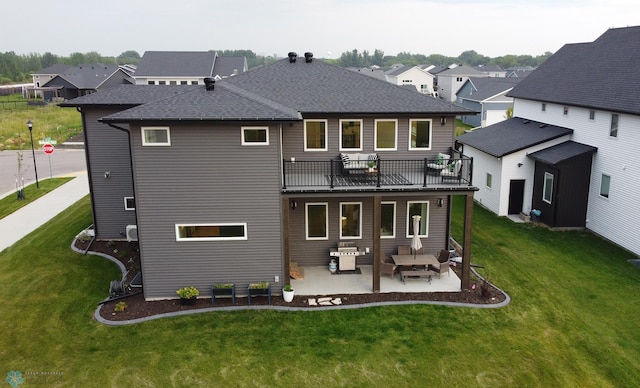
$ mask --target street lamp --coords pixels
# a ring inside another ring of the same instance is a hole
[[[37,171],[36,161],[35,154],[33,139],[32,132],[33,123],[29,120],[27,123],[30,135],[32,152],[33,157],[35,174],[36,186],[39,190],[39,187]]]

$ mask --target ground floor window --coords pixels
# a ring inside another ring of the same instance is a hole
[[[134,197],[124,197],[124,202],[125,210],[135,210],[135,201]]]
[[[247,240],[247,223],[218,223],[216,224],[176,224],[175,227],[177,241],[207,241],[230,240]]]
[[[420,227],[418,234],[421,237],[428,237],[429,209],[430,201],[407,201],[406,237],[409,238],[413,237],[414,233],[413,226],[413,219],[412,217],[416,215],[421,216]]]
[[[396,202],[381,202],[381,229],[380,234],[381,238],[395,238],[395,234]]]
[[[305,209],[306,223],[305,221],[306,237],[307,240],[328,240],[328,203],[307,203],[305,205]]]
[[[361,233],[362,225],[362,219],[361,215],[362,203],[358,202],[342,202],[340,205],[340,239],[360,238],[362,237]]]
[[[610,189],[610,181],[611,179],[609,175],[603,174],[602,175],[601,179],[600,192],[600,196],[607,198],[609,197]]]
[[[551,204],[552,200],[553,188],[554,179],[554,175],[548,172],[545,172],[544,178],[543,195],[543,201],[547,203]]]

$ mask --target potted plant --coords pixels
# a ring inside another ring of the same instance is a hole
[[[369,172],[375,172],[376,162],[372,161],[369,161],[368,164],[369,170],[368,168]]]
[[[291,286],[291,285],[288,284],[283,287],[283,297],[284,301],[288,303],[292,302],[292,301],[294,297],[294,290]]]
[[[199,296],[199,291],[196,287],[192,286],[187,286],[189,287],[184,287],[177,290],[176,293],[180,296],[180,300],[182,305],[195,305],[197,296]]]
[[[269,297],[269,304],[271,304],[271,289],[269,281],[263,281],[256,283],[250,283],[248,289],[248,303],[251,304],[251,297],[260,295]]]
[[[211,290],[212,294],[212,304],[214,304],[216,296],[231,296],[232,300],[232,304],[236,305],[235,304],[235,285],[232,283],[217,283],[212,286]]]

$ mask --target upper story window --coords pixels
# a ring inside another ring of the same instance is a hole
[[[362,120],[340,120],[340,151],[362,151]]]
[[[269,145],[268,127],[242,127],[242,134],[241,145]]]
[[[492,174],[488,173],[486,175],[486,186],[487,188],[491,188],[492,186]]]
[[[176,241],[206,241],[239,240],[247,240],[247,223],[237,223],[233,224],[229,223],[217,223],[215,224],[175,224],[176,236]]]
[[[456,80],[458,82],[462,82],[463,80],[463,78],[461,77],[457,77]]]
[[[169,127],[141,127],[142,139],[142,146],[170,146],[170,131]]]
[[[541,111],[544,112],[546,111],[546,103],[542,103],[541,106]]]
[[[374,139],[374,150],[379,151],[393,151],[397,150],[397,120],[381,119],[375,120]]]
[[[413,82],[412,80],[408,79],[403,79],[402,82],[404,84],[412,84]]]
[[[610,135],[612,137],[617,137],[618,129],[618,122],[619,118],[618,114],[612,114],[611,118]]]
[[[593,121],[594,119],[595,121],[595,112],[594,110],[590,110],[589,113],[589,120]]]
[[[327,151],[327,120],[304,120],[304,151]]]
[[[409,137],[409,150],[431,150],[431,127],[432,119],[412,119],[409,123],[409,128],[410,132]]]
[[[568,106],[564,106],[563,109],[563,115],[566,116],[567,116],[569,111],[569,107]]]

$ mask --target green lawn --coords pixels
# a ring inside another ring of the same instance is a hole
[[[18,199],[17,193],[5,197],[0,200],[0,218],[3,218],[22,207],[30,203],[72,179],[73,178],[52,178],[39,181],[39,188],[37,188],[36,184],[32,184],[24,188],[24,199]]]
[[[640,335],[636,318],[640,315],[639,270],[626,262],[631,255],[584,232],[552,232],[532,225],[514,224],[475,207],[473,263],[486,266],[479,271],[508,292],[513,301],[502,309],[481,309],[420,305],[367,308],[355,310],[302,312],[251,311],[207,313],[153,321],[124,327],[107,327],[91,319],[97,302],[106,297],[109,281],[119,277],[116,266],[100,258],[71,253],[68,245],[75,234],[91,223],[88,197],[0,255],[0,364],[5,372],[21,370],[27,387],[29,382],[77,386],[310,386],[389,387],[393,386],[438,387],[610,387],[635,386],[640,380]],[[455,201],[455,220],[461,219],[460,201]],[[53,372],[57,374],[40,375],[36,372]],[[454,232],[462,227],[456,222]]]

